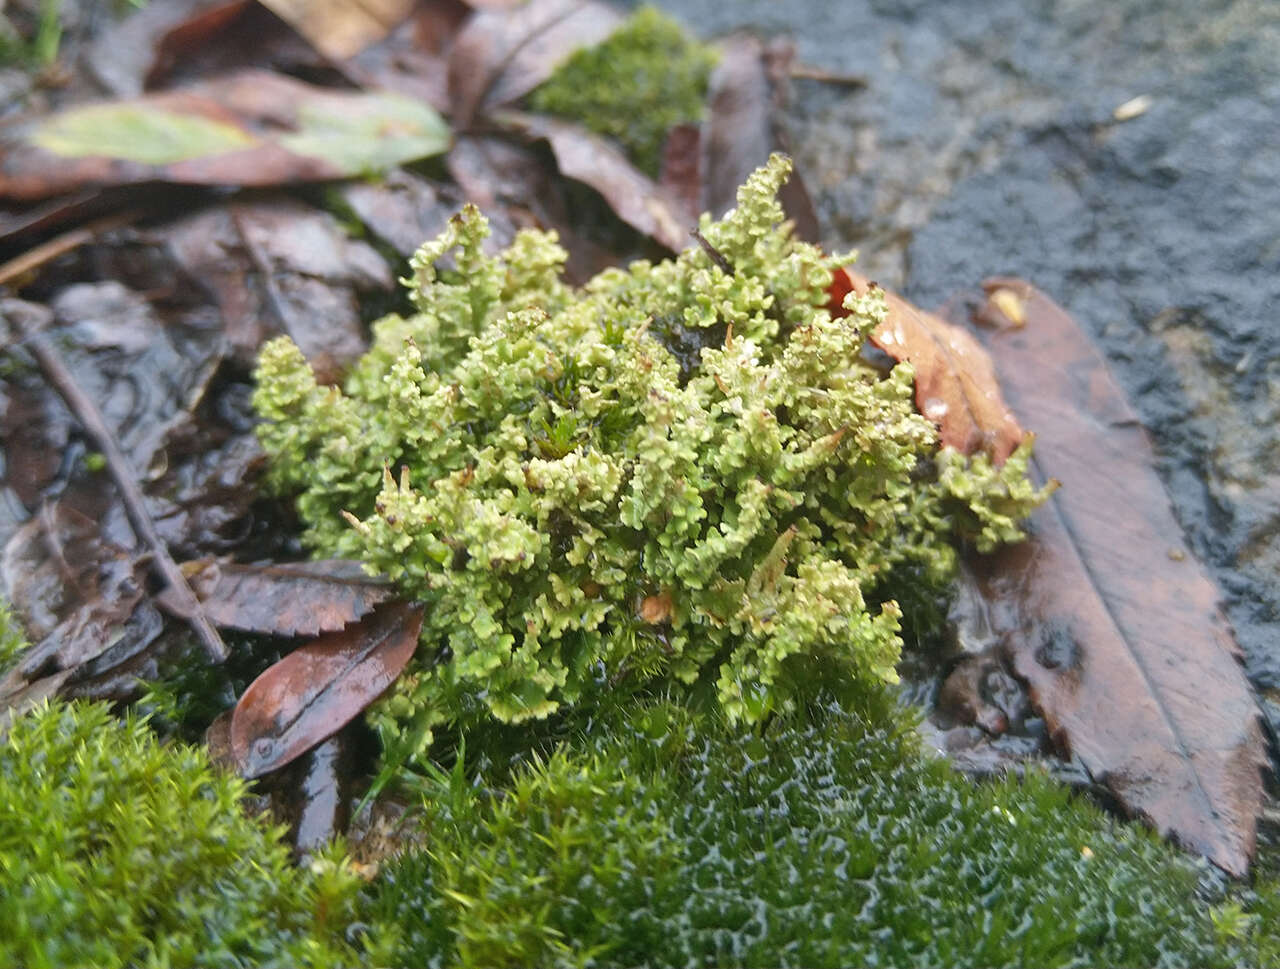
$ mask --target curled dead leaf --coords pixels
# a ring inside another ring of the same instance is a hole
[[[423,616],[422,606],[398,602],[381,605],[369,616],[339,632],[329,633],[289,654],[258,677],[239,700],[232,717],[230,743],[241,775],[252,779],[287,764],[338,731],[368,706],[400,675],[416,649]]]
[[[915,370],[916,404],[921,414],[938,426],[941,443],[968,455],[982,451],[1000,466],[1023,440],[1026,434],[1005,402],[989,355],[971,334],[931,313],[922,311],[895,294],[884,291],[889,315],[873,332],[870,341],[896,360],[910,362]],[[865,294],[877,284],[844,268],[837,273],[830,290],[829,307],[836,316],[844,315],[843,298],[850,292]]]

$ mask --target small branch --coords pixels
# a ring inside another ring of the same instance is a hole
[[[0,265],[0,285],[6,285],[40,268],[54,259],[94,240],[98,235],[126,224],[138,218],[141,213],[137,211],[129,211],[104,217],[59,235],[18,255]]]
[[[818,82],[855,88],[864,88],[869,86],[868,76],[835,72],[816,66],[797,62],[789,67],[788,73],[791,78],[796,79],[814,80]]]
[[[109,470],[119,489],[131,522],[138,536],[151,548],[156,566],[169,587],[168,599],[175,611],[191,624],[211,662],[224,662],[229,652],[160,536],[148,512],[133,468],[97,406],[79,386],[56,349],[43,333],[28,329],[19,321],[26,343],[47,378],[59,393],[104,455]]]
[[[731,262],[702,235],[697,227],[690,229],[691,235],[710,258],[727,276],[735,276],[735,271]]]

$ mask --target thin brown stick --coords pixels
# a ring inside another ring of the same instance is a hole
[[[137,211],[128,211],[104,217],[63,233],[14,257],[0,265],[0,285],[4,285],[40,268],[54,259],[92,241],[99,235],[136,219],[141,213]]]
[[[728,276],[735,276],[735,270],[730,261],[708,240],[702,234],[696,226],[689,231],[691,235],[712,261],[716,265]]]
[[[835,72],[813,65],[801,63],[791,64],[788,70],[789,76],[794,79],[812,80],[824,83],[855,88],[863,88],[869,86],[869,78],[865,75],[860,75]]]
[[[148,512],[131,463],[124,453],[96,404],[79,386],[56,349],[43,333],[26,327],[19,321],[27,345],[47,378],[59,393],[103,454],[109,470],[119,489],[131,522],[137,534],[151,548],[156,566],[169,588],[169,601],[173,609],[191,625],[211,661],[218,664],[227,658],[229,651],[162,540]]]

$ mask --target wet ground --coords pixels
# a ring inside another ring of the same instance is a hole
[[[1280,107],[1280,4],[1259,0],[1124,0],[1112,4],[1011,0],[852,2],[848,0],[663,0],[659,4],[708,37],[742,27],[794,37],[800,62],[829,71],[865,75],[870,84],[859,90],[798,80],[787,126],[831,247],[859,246],[864,272],[927,307],[943,304],[990,274],[1011,274],[1031,279],[1078,317],[1098,337],[1152,435],[1180,522],[1224,589],[1225,603],[1272,724],[1280,727]]]

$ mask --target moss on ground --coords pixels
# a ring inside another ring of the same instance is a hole
[[[215,966],[236,965],[339,966],[386,961],[385,949],[369,950],[351,931],[360,921],[357,906],[361,882],[336,851],[295,868],[280,837],[283,832],[242,814],[243,782],[214,771],[202,749],[158,743],[140,718],[115,719],[105,705],[57,702],[16,718],[0,742],[0,927],[0,966]]]
[[[530,95],[530,105],[536,110],[577,120],[593,132],[617,139],[638,167],[652,175],[658,174],[664,140],[670,127],[701,120],[709,77],[716,59],[714,50],[690,38],[679,25],[653,7],[642,7],[603,43],[576,51],[548,80]]]
[[[1204,866],[1133,825],[1120,824],[1040,775],[979,786],[922,754],[910,725],[881,701],[852,712],[834,704],[760,732],[716,725],[670,702],[647,705],[616,730],[595,729],[520,769],[501,794],[459,769],[436,776],[423,795],[432,849],[402,858],[384,873],[376,889],[376,913],[403,922],[402,963],[416,965],[809,965],[1232,965],[1266,958],[1265,950],[1248,944],[1252,920],[1275,903],[1252,899],[1256,912],[1208,901],[1222,890]]]

